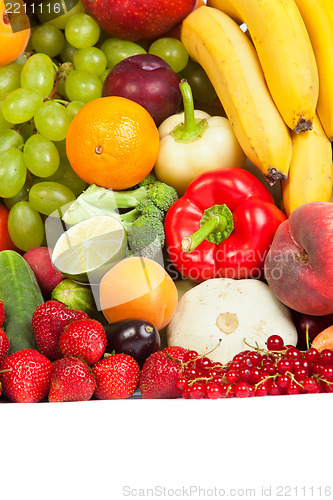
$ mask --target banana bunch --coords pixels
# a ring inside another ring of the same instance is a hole
[[[333,20],[333,0],[226,0],[208,0],[207,5],[192,12],[182,23],[181,39],[191,57],[203,67],[214,86],[223,107],[233,127],[240,144],[248,158],[260,169],[271,185],[282,179],[283,199],[287,216],[298,205],[315,200],[329,201],[333,185],[331,144],[329,138],[333,137],[333,91],[329,89],[333,78]],[[244,22],[249,30],[251,41],[239,27]]]

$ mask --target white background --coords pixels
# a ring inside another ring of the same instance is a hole
[[[213,492],[225,490],[225,496],[237,498],[333,498],[332,451],[332,426],[333,394],[305,395],[292,396],[268,396],[261,398],[221,400],[155,400],[93,401],[78,403],[1,404],[1,424],[0,459],[1,483],[1,498],[5,500],[31,498],[35,500],[72,499],[175,498],[179,498],[179,488],[185,488],[184,498],[224,498]],[[165,494],[142,496],[143,489],[164,488]],[[131,496],[124,496],[125,489],[132,492]]]

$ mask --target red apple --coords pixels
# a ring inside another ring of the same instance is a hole
[[[197,0],[183,0],[179,1],[165,0],[82,0],[82,3],[87,13],[92,16],[105,31],[112,36],[118,38],[133,41],[148,39],[161,35],[169,31],[186,17],[193,9]]]
[[[149,54],[139,54],[124,59],[114,66],[105,79],[102,93],[103,97],[114,95],[127,98],[138,103],[146,109],[152,116],[157,126],[165,119],[171,115],[178,112],[182,101],[181,93],[179,87],[180,80],[178,76],[164,60],[157,56]]]
[[[295,311],[314,316],[325,315],[333,313],[333,204],[329,202],[316,201],[302,204],[292,212],[288,220],[282,223],[276,231],[271,247],[266,257],[264,265],[265,277],[270,288],[275,296],[283,303]]]

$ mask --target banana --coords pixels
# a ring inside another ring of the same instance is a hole
[[[328,138],[333,142],[333,90],[332,86],[333,78],[333,0],[294,0],[301,14],[311,40],[317,63],[319,78],[319,96],[317,108],[317,112]]]
[[[230,0],[207,0],[207,5],[222,11],[230,17],[236,22],[240,25],[243,21],[241,15],[233,5]]]
[[[234,21],[221,11],[211,7],[203,6],[188,15],[182,23],[181,34],[181,40],[189,53],[190,57],[200,64],[206,72],[213,85],[240,144],[245,154],[261,171],[266,177],[270,184],[274,184],[276,180],[287,178],[292,152],[290,131],[284,122],[271,97],[255,50],[249,39]]]
[[[277,107],[288,126],[297,132],[310,130],[316,110],[319,92],[318,70],[314,53],[304,22],[294,0],[209,0],[209,4],[219,9],[226,9],[229,13],[234,8],[234,15],[238,15],[247,26],[258,55],[268,86]],[[312,0],[313,9],[317,9],[317,0]],[[299,0],[301,4],[304,0]]]
[[[283,199],[285,211],[288,217],[293,210],[302,204],[313,201],[330,201],[333,183],[332,156],[331,144],[320,122],[319,117],[315,115],[312,130],[299,134],[292,132],[292,158],[288,177],[287,181],[282,182]]]

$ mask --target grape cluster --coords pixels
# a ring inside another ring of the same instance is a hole
[[[218,362],[214,362],[205,356],[199,356],[197,352],[193,350],[188,351],[184,358],[177,382],[177,387],[181,390],[183,399],[200,399],[205,398],[212,399],[238,397],[242,398],[255,396],[278,395],[290,395],[308,393],[333,392],[333,351],[325,348],[322,352],[310,347],[303,352],[291,345],[284,346],[283,339],[277,335],[273,335],[267,339],[267,351],[259,348],[246,350],[236,354],[228,364],[224,365]]]
[[[39,17],[33,27],[26,52],[15,61],[0,68],[0,197],[10,210],[8,222],[9,233],[14,244],[24,252],[45,242],[45,218],[76,198],[88,185],[73,171],[66,154],[66,134],[71,121],[84,104],[102,96],[103,83],[110,70],[116,63],[129,56],[141,53],[146,53],[146,49],[137,43],[108,37],[93,18],[84,12],[73,12],[63,24],[60,17],[49,19],[42,10],[34,13]],[[178,71],[186,66],[189,57],[184,47],[177,39],[168,38],[151,48],[155,54],[163,58]],[[59,5],[53,0],[47,6],[49,10]]]

